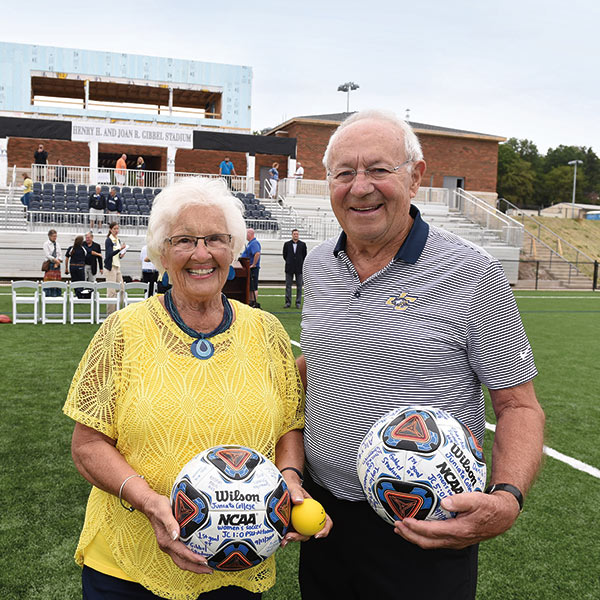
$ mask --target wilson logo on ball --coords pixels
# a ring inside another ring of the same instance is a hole
[[[200,453],[185,465],[176,479],[171,492],[172,509],[181,529],[180,538],[192,551],[206,557],[211,568],[226,571],[235,571],[252,567],[265,560],[277,550],[289,527],[291,506],[289,491],[282,476],[273,463],[261,454],[249,448],[238,446],[219,446]]]
[[[371,428],[361,443],[357,456],[357,473],[367,500],[380,517],[389,523],[409,517],[430,520],[450,519],[454,514],[442,508],[441,501],[445,497],[464,492],[483,491],[486,478],[486,468],[480,445],[468,428],[445,411],[432,407],[415,407],[397,408],[377,421]]]

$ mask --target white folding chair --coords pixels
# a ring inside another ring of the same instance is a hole
[[[108,306],[114,306],[117,311],[120,307],[120,296],[122,287],[120,283],[112,282],[101,282],[96,284],[96,288],[94,294],[95,299],[96,323],[101,323],[108,317]],[[108,297],[107,292],[112,289],[117,291],[116,296],[112,297]],[[106,308],[107,312],[102,314],[101,309],[103,304]]]
[[[70,316],[70,323],[94,323],[94,315],[95,299],[94,295],[96,287],[96,283],[84,281],[78,281],[70,284],[69,290]],[[76,290],[88,290],[89,294],[81,298],[77,296]],[[76,312],[75,307],[79,305],[87,306],[90,311]]]
[[[17,280],[19,281],[11,281],[12,295],[12,305],[13,323],[32,323],[37,324],[38,320],[39,292],[39,281]],[[33,308],[33,313],[18,313],[18,305],[25,305]]]
[[[41,283],[42,324],[51,323],[59,323],[66,324],[67,320],[67,311],[68,289],[67,283],[60,281],[45,281]],[[62,292],[60,296],[45,296],[45,290],[52,288],[58,289]],[[59,306],[62,312],[47,312],[47,306]]]
[[[149,288],[148,283],[142,282],[129,282],[124,284],[124,299],[123,306],[126,306],[132,303],[140,302],[148,298],[148,294]],[[131,294],[137,290],[138,293]],[[144,294],[139,294],[142,290]]]

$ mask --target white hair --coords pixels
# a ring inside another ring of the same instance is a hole
[[[148,256],[154,265],[162,272],[162,258],[166,245],[166,241],[183,210],[191,206],[216,207],[222,210],[228,228],[228,232],[232,237],[232,251],[234,261],[238,256],[245,244],[246,234],[246,226],[243,216],[243,206],[239,199],[233,196],[222,179],[214,179],[195,177],[187,177],[165,188],[155,197],[149,221],[146,239]]]
[[[328,165],[332,147],[340,133],[347,127],[359,121],[368,119],[382,122],[398,129],[402,132],[403,137],[406,160],[415,161],[423,160],[423,155],[420,143],[411,126],[405,121],[396,116],[393,112],[371,109],[354,113],[342,122],[332,135],[329,141],[323,157],[323,163],[326,170],[329,170]],[[412,165],[410,165],[408,170],[412,170]]]

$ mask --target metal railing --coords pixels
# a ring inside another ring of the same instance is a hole
[[[450,197],[449,208],[457,211],[470,221],[483,227],[494,234],[504,243],[510,246],[521,248],[523,243],[523,235],[524,227],[522,224],[501,212],[496,208],[491,206],[487,203],[462,189],[458,189],[453,191]]]
[[[555,254],[555,259],[563,260],[573,264],[574,268],[588,276],[592,275],[595,259],[580,250],[546,226],[530,215],[526,214],[514,204],[504,198],[499,198],[497,204],[499,209],[510,209],[521,221],[524,227],[527,240],[523,250],[532,255],[537,251],[536,244],[546,248],[550,253],[550,260]]]
[[[15,171],[30,174],[33,182],[94,185],[117,185],[121,187],[162,188],[180,179],[190,177],[200,177],[214,179],[224,179],[233,192],[252,192],[254,188],[254,179],[243,176],[228,176],[224,177],[218,174],[181,172],[157,171],[146,170],[140,171],[133,169],[120,170],[115,168],[63,165],[37,165],[33,164],[30,169],[19,168]]]

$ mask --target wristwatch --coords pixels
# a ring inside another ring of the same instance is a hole
[[[505,491],[511,493],[516,499],[519,505],[520,511],[521,513],[523,510],[523,504],[524,500],[521,492],[518,488],[513,485],[506,483],[498,483],[496,484],[490,484],[485,490],[485,494],[491,494],[497,491]]]

